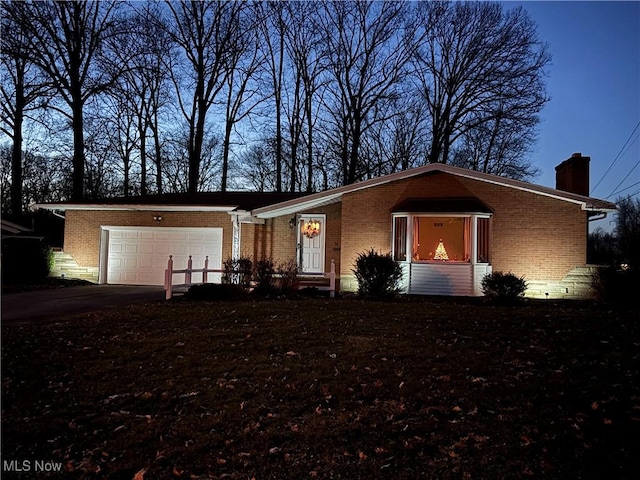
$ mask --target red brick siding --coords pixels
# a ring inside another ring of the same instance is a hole
[[[373,248],[384,253],[391,250],[391,210],[397,203],[410,198],[458,197],[475,196],[494,210],[492,225],[492,262],[494,270],[511,271],[532,280],[561,280],[572,268],[585,264],[587,223],[586,213],[581,211],[579,205],[510,188],[439,173],[400,181],[346,194],[341,202],[306,212],[326,215],[326,272],[330,269],[331,260],[336,259],[336,271],[350,277],[357,253]],[[223,260],[231,256],[232,225],[230,216],[225,212],[162,212],[163,220],[159,225],[153,219],[153,212],[81,211],[70,210],[66,212],[65,250],[72,255],[80,265],[97,267],[99,260],[100,226],[223,227]],[[264,225],[242,224],[241,229],[241,254],[255,258],[271,258],[277,263],[296,257],[297,230],[289,226],[290,215],[267,220]]]
[[[400,181],[350,193],[343,196],[343,210],[341,274],[350,276],[357,253],[373,248],[384,253],[391,250],[391,211],[394,206],[404,200],[411,198],[458,197],[475,196],[494,210],[492,234],[492,269],[510,271],[533,280],[560,280],[574,267],[586,264],[586,236],[587,228],[586,213],[582,212],[579,205],[510,188],[439,173]]]
[[[223,259],[231,256],[232,225],[230,215],[225,212],[159,212],[164,219],[159,223],[153,220],[154,212],[106,211],[68,210],[66,213],[64,250],[72,255],[80,266],[97,267],[99,263],[100,233],[100,226],[165,227],[223,227]]]
[[[259,258],[272,258],[276,264],[296,257],[297,227],[291,228],[289,222],[294,215],[288,215],[266,220],[265,225],[255,225],[254,250]],[[298,213],[305,214],[326,214],[325,261],[325,271],[329,272],[332,259],[336,261],[336,272],[339,272],[341,243],[341,203],[337,203]]]
[[[561,280],[571,269],[586,264],[587,215],[579,205],[527,192],[461,178],[460,182],[494,211],[492,227],[492,262],[494,270],[511,271],[518,275],[523,275],[532,280]]]

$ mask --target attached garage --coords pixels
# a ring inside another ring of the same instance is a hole
[[[175,270],[186,268],[189,256],[193,257],[193,269],[203,267],[207,255],[209,259],[209,269],[220,269],[222,261],[222,250],[223,228],[191,228],[169,227],[165,228],[143,227],[101,226],[100,283],[138,285],[163,285],[165,272],[169,255],[173,256]],[[200,281],[195,273],[193,281]]]

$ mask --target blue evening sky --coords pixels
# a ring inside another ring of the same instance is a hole
[[[591,197],[613,200],[620,195],[634,194],[640,199],[640,43],[640,2],[589,2],[581,1],[547,2],[530,1],[526,2],[505,2],[505,7],[523,5],[538,25],[538,36],[548,43],[553,59],[548,69],[547,88],[551,99],[542,111],[539,138],[532,156],[532,161],[541,171],[541,175],[534,179],[534,183],[555,187],[555,166],[575,152],[591,157]]]

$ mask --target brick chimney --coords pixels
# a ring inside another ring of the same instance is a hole
[[[589,196],[589,169],[590,157],[586,157],[579,153],[574,153],[571,157],[555,167],[556,171],[556,189],[585,196]]]

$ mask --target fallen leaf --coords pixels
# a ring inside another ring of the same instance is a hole
[[[133,480],[144,480],[144,476],[147,470],[144,468],[143,468],[134,474]]]

